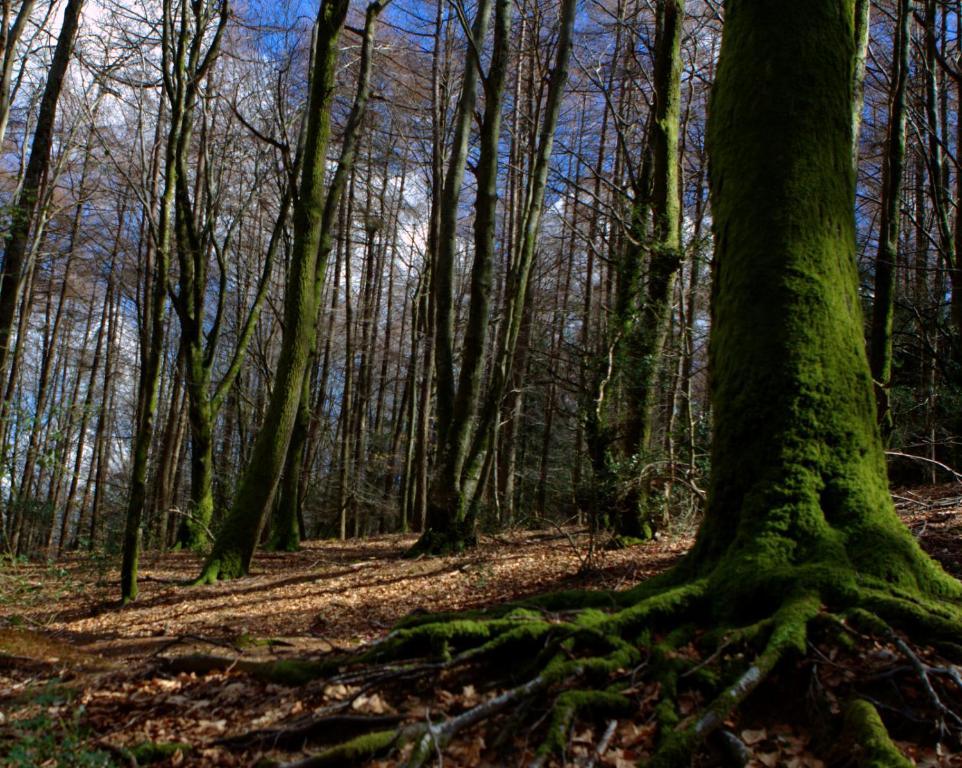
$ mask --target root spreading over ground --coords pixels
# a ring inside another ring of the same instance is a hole
[[[469,557],[410,562],[399,558],[409,539],[383,539],[369,545],[314,545],[299,554],[263,559],[254,578],[186,592],[172,583],[189,575],[197,562],[175,554],[153,564],[139,605],[116,612],[97,591],[82,599],[80,572],[64,570],[58,606],[42,600],[58,582],[39,570],[18,573],[37,587],[3,604],[2,709],[14,713],[0,724],[3,749],[29,732],[22,723],[43,716],[116,764],[250,765],[259,760],[278,765],[604,765],[901,766],[962,764],[962,642],[959,609],[867,579],[845,586],[799,575],[791,589],[746,586],[760,601],[733,614],[714,574],[684,578],[665,572],[689,542],[685,538],[604,554],[591,576],[577,575],[582,562],[566,536],[528,535],[488,541]],[[957,576],[962,512],[943,488],[903,503],[903,517],[925,548]],[[4,587],[17,586],[13,571],[6,570]],[[584,557],[584,535],[571,534]]]

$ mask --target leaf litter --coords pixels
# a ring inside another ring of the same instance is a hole
[[[89,741],[114,756],[116,765],[138,764],[129,750],[143,744],[185,745],[149,763],[173,766],[248,766],[288,761],[318,751],[316,737],[294,744],[251,739],[251,734],[283,734],[347,701],[347,716],[438,720],[477,705],[500,692],[440,675],[429,700],[401,687],[376,692],[318,681],[291,688],[264,681],[231,666],[204,674],[169,671],[163,660],[195,653],[213,654],[238,661],[296,658],[349,648],[382,637],[395,622],[410,614],[475,608],[551,590],[578,588],[625,589],[668,568],[692,545],[690,536],[671,536],[641,547],[610,551],[594,548],[586,570],[587,534],[572,529],[561,532],[516,532],[483,539],[478,550],[462,556],[416,560],[401,558],[413,536],[384,536],[364,541],[306,543],[299,553],[258,555],[250,578],[195,589],[181,586],[199,572],[200,559],[186,552],[144,558],[140,599],[121,610],[114,597],[116,573],[96,572],[83,556],[70,557],[55,570],[43,565],[5,566],[0,572],[0,757],[18,734],[18,724],[47,707],[47,716],[64,719],[68,711],[79,712]],[[868,647],[857,638],[851,647],[819,646],[825,662],[786,672],[786,706],[761,701],[724,726],[748,750],[750,767],[824,768],[808,725],[791,710],[805,704],[794,697],[803,678],[841,702],[849,692],[852,665],[870,666],[897,688],[906,707],[924,695],[917,680],[899,667],[898,648]],[[637,710],[632,717],[607,723],[579,723],[573,728],[565,758],[554,765],[636,766],[650,754],[657,734],[652,715],[660,694],[656,683],[636,690]],[[901,514],[921,542],[954,575],[961,575],[962,501],[957,485],[896,494]],[[501,765],[507,753],[524,765],[538,741],[526,732],[496,734],[473,728],[445,750],[444,766]],[[962,756],[945,744],[924,744],[909,734],[898,744],[917,766],[962,766]],[[70,691],[62,703],[48,707],[36,693],[54,685]],[[29,584],[30,600],[3,599],[9,584]],[[718,755],[706,748],[697,765],[717,765]],[[681,714],[699,702],[679,700]],[[397,765],[397,757],[371,765]],[[692,645],[680,651],[698,656]]]

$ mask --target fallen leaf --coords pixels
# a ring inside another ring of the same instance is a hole
[[[741,731],[741,738],[744,743],[749,746],[752,746],[761,742],[767,738],[767,732],[765,729],[753,730],[748,729]]]

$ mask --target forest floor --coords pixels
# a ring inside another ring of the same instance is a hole
[[[181,585],[199,573],[200,559],[188,553],[170,553],[143,559],[140,598],[127,608],[118,607],[116,563],[92,556],[73,556],[55,564],[6,564],[0,567],[0,766],[83,766],[134,765],[249,766],[265,760],[283,763],[318,750],[316,742],[278,748],[278,740],[242,740],[252,731],[286,727],[339,700],[352,699],[351,712],[361,715],[392,715],[396,708],[379,695],[321,681],[293,688],[264,681],[242,671],[247,662],[312,656],[354,647],[383,636],[396,621],[410,614],[476,608],[547,591],[576,588],[624,589],[667,569],[691,546],[691,535],[680,532],[644,546],[621,550],[604,550],[582,530],[559,528],[483,537],[481,547],[464,556],[411,560],[401,558],[413,536],[387,536],[352,542],[308,542],[298,554],[259,554],[249,579],[187,589]],[[921,543],[951,573],[962,578],[962,487],[955,485],[895,492],[899,512]],[[775,715],[737,725],[756,768],[822,766],[808,751],[809,733]],[[626,721],[611,730],[603,754],[593,753],[600,735],[588,727],[573,733],[568,764],[633,766],[653,739],[653,725]],[[918,765],[962,765],[962,758],[939,746],[904,743],[902,747]],[[447,751],[444,766],[482,765],[483,738],[479,736]],[[204,674],[176,670],[177,659],[205,653],[235,662],[225,669]],[[481,695],[471,686],[433,693],[452,712],[470,705]]]

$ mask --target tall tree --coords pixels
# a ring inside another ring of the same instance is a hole
[[[229,16],[229,0],[219,0],[213,34],[207,34],[215,6],[181,0],[178,6],[174,0],[164,0],[162,16],[163,89],[170,116],[164,156],[165,183],[156,225],[152,227],[153,263],[143,309],[144,338],[142,344],[131,484],[126,511],[120,584],[122,601],[127,602],[136,599],[138,563],[141,545],[141,530],[146,499],[150,449],[153,442],[162,362],[165,343],[165,324],[172,243],[172,223],[177,231],[183,232],[187,157],[190,149],[195,106],[203,83],[217,59],[221,41]]]
[[[224,522],[198,581],[207,582],[246,575],[280,480],[303,395],[304,378],[315,344],[318,309],[322,296],[328,258],[334,245],[334,229],[341,198],[354,162],[357,140],[369,97],[370,68],[376,19],[384,6],[376,1],[368,6],[363,34],[361,63],[356,94],[345,131],[339,161],[326,195],[324,185],[339,38],[348,13],[348,0],[323,0],[318,11],[314,60],[306,117],[307,125],[298,194],[294,206],[294,242],[290,260],[284,310],[283,340],[275,379],[265,419],[252,448],[251,458],[240,480],[232,508]]]
[[[566,0],[560,6],[557,45],[554,65],[548,79],[546,99],[519,230],[521,234],[520,246],[507,275],[504,313],[492,357],[491,374],[485,397],[479,398],[480,381],[470,383],[470,377],[479,376],[483,346],[465,347],[466,366],[462,363],[459,395],[452,412],[465,417],[457,430],[449,435],[448,449],[458,447],[448,456],[457,459],[452,463],[439,458],[439,466],[445,469],[437,474],[428,512],[427,528],[412,552],[443,552],[460,550],[473,544],[485,462],[491,459],[491,448],[496,444],[498,419],[511,375],[526,307],[530,298],[530,277],[535,259],[549,165],[565,86],[574,30],[576,1]],[[476,244],[487,243],[476,255],[475,270],[472,275],[472,306],[469,310],[468,334],[470,339],[481,329],[482,308],[487,302],[483,280],[484,271],[492,269],[485,261],[494,241],[494,205],[489,212],[477,207],[475,226]],[[492,205],[493,188],[483,186],[488,180],[479,175],[479,203]],[[500,13],[495,25],[503,35],[507,11],[498,6]],[[487,88],[496,82],[492,65]],[[439,388],[439,420],[442,395]],[[472,399],[481,401],[469,407]],[[478,264],[478,253],[485,258]],[[443,360],[438,356],[439,371]]]
[[[883,440],[888,440],[894,427],[890,401],[893,345],[892,337],[895,300],[895,271],[898,252],[901,215],[901,188],[906,145],[907,103],[907,88],[909,72],[911,0],[898,0],[889,103],[889,117],[882,170],[882,185],[880,206],[878,248],[875,264],[875,276],[870,343],[870,364],[875,387],[879,423]]]
[[[33,227],[42,185],[49,169],[51,152],[55,139],[55,127],[58,107],[79,26],[84,0],[68,0],[60,31],[41,99],[28,162],[18,195],[11,212],[11,223],[3,242],[4,249],[2,271],[0,275],[0,377],[6,372],[10,357],[10,342],[14,330],[16,310],[25,271],[30,234]],[[16,24],[12,30],[3,29],[9,45],[15,45],[14,35],[17,31]],[[4,3],[4,25],[9,4]],[[8,64],[4,61],[4,76]],[[28,3],[23,3],[29,13]]]
[[[495,225],[501,117],[510,43],[511,2],[504,0],[496,1],[492,60],[484,80],[485,106],[481,124],[474,226],[474,256],[471,277],[468,317],[456,390],[452,340],[454,317],[452,303],[458,205],[466,160],[471,119],[475,109],[476,84],[481,63],[479,57],[491,5],[487,0],[479,5],[473,29],[465,31],[470,37],[463,85],[455,119],[456,143],[446,178],[441,213],[441,230],[435,286],[437,313],[436,324],[436,367],[438,374],[438,430],[440,445],[427,511],[427,529],[414,551],[440,552],[463,547],[474,535],[466,508],[471,496],[463,486],[464,463],[476,424],[477,408],[484,368],[495,243]]]
[[[624,330],[628,352],[627,415],[625,437],[628,450],[643,459],[649,450],[653,426],[657,376],[670,318],[675,279],[682,261],[679,136],[681,109],[681,45],[684,17],[684,3],[679,0],[663,0],[659,7],[658,31],[656,46],[654,93],[655,110],[651,126],[652,154],[652,179],[651,208],[653,224],[651,254],[643,300],[639,307],[630,297],[622,299],[629,309]],[[651,524],[648,502],[650,474],[631,484],[638,492],[629,492],[618,523],[619,533],[631,536],[648,536]],[[636,205],[642,205],[647,189],[636,189]],[[640,246],[637,240],[628,246],[632,251]],[[634,231],[633,241],[644,232]],[[629,287],[629,295],[637,292]]]
[[[660,0],[657,14],[652,111],[648,118],[648,146],[637,171],[629,172],[632,194],[628,226],[617,259],[617,281],[614,305],[608,328],[609,339],[598,363],[591,404],[586,412],[586,432],[595,475],[595,503],[622,537],[649,538],[653,532],[652,511],[649,507],[651,443],[662,354],[670,320],[676,275],[682,263],[679,135],[681,110],[681,46],[685,5],[677,0]]]

